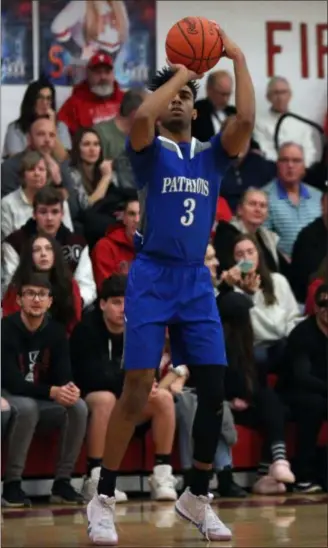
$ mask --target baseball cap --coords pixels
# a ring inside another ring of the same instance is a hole
[[[113,68],[113,60],[111,56],[106,52],[100,51],[98,51],[90,58],[87,66],[90,70],[100,65],[104,65]]]

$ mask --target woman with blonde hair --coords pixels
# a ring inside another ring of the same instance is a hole
[[[76,1],[70,1],[58,14],[53,21],[51,26],[51,30],[57,40],[74,56],[87,60],[99,49],[105,50],[112,56],[117,55],[122,46],[127,39],[129,34],[129,22],[126,8],[123,1],[119,0],[80,0]]]
[[[253,187],[249,187],[241,196],[238,203],[236,211],[236,215],[229,223],[221,222],[217,227],[214,242],[215,249],[223,270],[232,267],[234,263],[232,259],[232,250],[235,239],[239,234],[251,234],[255,239],[263,255],[266,265],[271,272],[280,272],[288,274],[288,266],[285,259],[278,248],[279,236],[272,231],[266,228],[265,224],[268,214],[268,199],[267,195],[263,190]]]
[[[33,212],[33,201],[35,196],[38,191],[48,184],[51,184],[50,174],[45,160],[39,152],[32,150],[28,150],[22,159],[20,171],[21,181],[21,187],[5,196],[1,202],[1,238],[2,242],[9,234],[22,227],[32,216]],[[64,217],[63,222],[69,229],[73,231],[73,227],[68,205],[67,200],[64,203]]]

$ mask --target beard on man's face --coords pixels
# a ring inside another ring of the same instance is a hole
[[[107,83],[101,83],[97,85],[92,86],[91,89],[92,92],[100,97],[110,97],[113,93],[114,89],[114,85],[106,82]]]

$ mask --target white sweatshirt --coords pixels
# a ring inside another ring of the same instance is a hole
[[[307,167],[313,163],[318,159],[318,151],[316,150],[312,128],[307,124],[296,119],[288,117],[283,121],[279,131],[278,139],[280,145],[286,142],[294,142],[303,146],[305,157],[305,162]],[[274,143],[274,134],[277,123],[280,117],[280,113],[275,113],[269,110],[266,115],[261,115],[256,121],[254,136],[255,140],[259,143],[261,149],[268,160],[277,161],[277,154]]]
[[[276,301],[273,305],[265,305],[264,296],[261,289],[256,292],[252,298],[254,306],[250,310],[250,314],[254,335],[254,340],[255,344],[267,342],[273,342],[288,336],[291,331],[302,319],[299,308],[290,286],[286,278],[282,275],[278,273],[271,273]]]

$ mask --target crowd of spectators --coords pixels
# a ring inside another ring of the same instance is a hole
[[[124,373],[121,367],[123,356],[124,300],[127,275],[135,255],[134,240],[141,213],[132,171],[124,146],[136,111],[144,99],[145,90],[121,91],[115,80],[112,61],[108,53],[98,51],[89,61],[86,80],[76,86],[63,106],[56,112],[55,88],[45,77],[29,85],[22,101],[19,118],[8,125],[4,141],[1,170],[2,314],[2,394],[1,402],[2,436],[7,454],[2,498],[5,505],[16,507],[31,504],[21,484],[28,451],[35,432],[61,429],[59,454],[51,496],[53,503],[82,504],[93,496],[98,482],[108,420],[122,389]],[[259,430],[263,436],[262,454],[252,492],[264,495],[284,493],[292,485],[297,492],[316,492],[324,488],[316,464],[316,444],[320,427],[327,418],[328,267],[327,251],[328,233],[327,140],[323,151],[317,150],[310,125],[286,116],[276,149],[274,138],[276,124],[282,115],[289,113],[292,91],[286,78],[275,77],[267,84],[268,115],[257,120],[253,138],[225,174],[205,262],[211,273],[214,291],[223,326],[229,364],[226,377],[223,427],[213,465],[220,497],[245,497],[248,493],[234,481],[232,446],[238,442],[236,424]],[[176,500],[178,485],[170,462],[174,440],[178,436],[184,483],[188,485],[192,456],[192,424],[198,399],[189,378],[188,365],[171,366],[169,330],[158,373],[135,435],[142,436],[151,428],[155,450],[154,470],[148,480],[153,500]],[[196,103],[198,116],[193,125],[193,135],[204,142],[218,132],[237,111],[230,103],[234,80],[228,72],[219,70],[208,75],[205,98]],[[71,477],[85,439],[87,451],[87,471],[81,493],[72,488]],[[291,419],[297,426],[295,461],[289,462],[285,426]],[[127,494],[116,489],[116,502],[126,502]],[[274,374],[275,386],[268,381]]]

